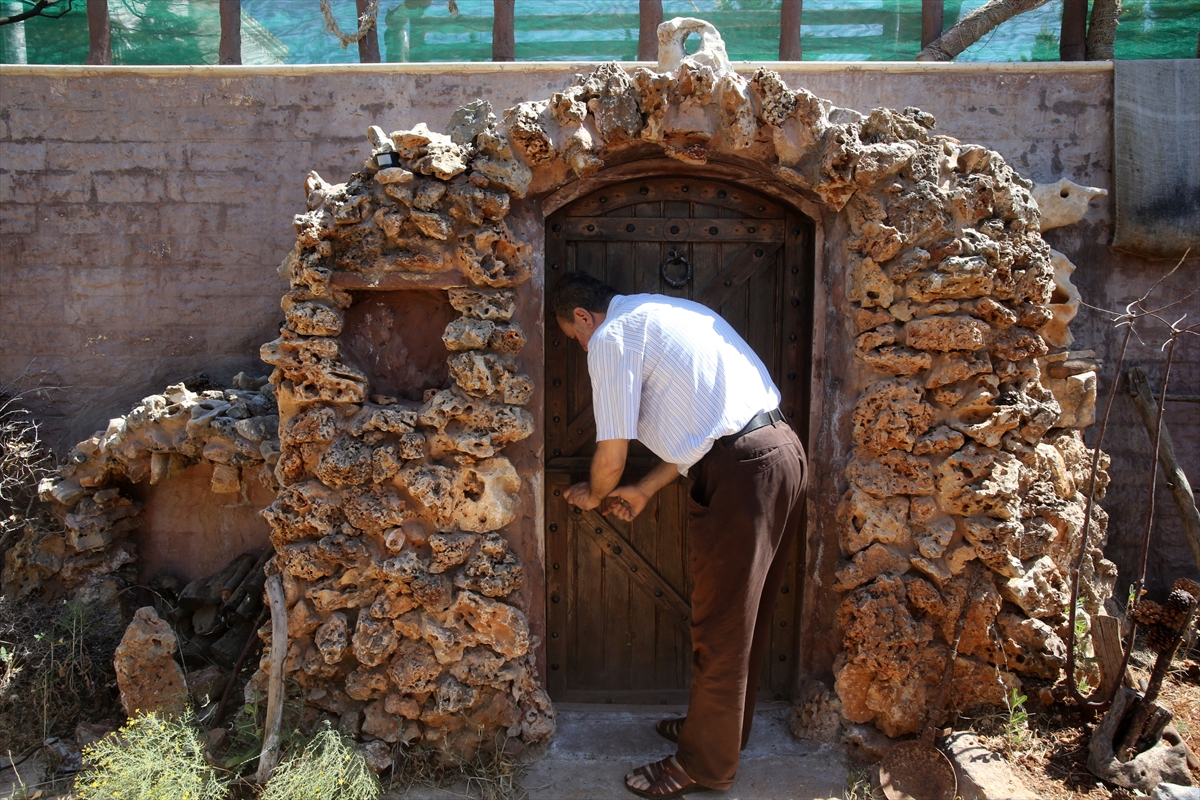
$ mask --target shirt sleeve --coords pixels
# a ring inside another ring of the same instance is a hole
[[[597,441],[616,439],[632,440],[637,438],[642,382],[643,353],[614,340],[604,339],[589,343],[587,362],[592,386],[593,406]]]

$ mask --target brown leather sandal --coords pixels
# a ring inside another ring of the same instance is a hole
[[[699,784],[686,775],[676,762],[674,756],[670,756],[660,761],[651,763],[636,769],[626,777],[626,788],[637,796],[659,800],[677,797],[693,792],[704,791],[706,787]],[[647,789],[639,789],[630,785],[629,780],[634,775],[640,775],[646,778],[649,785]]]
[[[684,718],[665,718],[658,721],[655,726],[656,731],[662,738],[676,744],[686,718]]]

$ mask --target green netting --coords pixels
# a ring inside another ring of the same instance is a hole
[[[637,54],[638,0],[516,0],[516,60],[634,60]],[[805,60],[912,60],[919,49],[921,0],[805,0],[802,39]],[[114,64],[216,64],[220,32],[218,0],[109,0]],[[384,61],[486,61],[491,59],[492,0],[457,0],[458,14],[450,14],[446,0],[380,0],[379,44]],[[344,49],[326,29],[318,0],[242,0],[243,64],[358,62],[357,48]],[[1200,28],[1200,0],[1125,0],[1116,45],[1117,59],[1194,57]],[[779,0],[664,0],[664,17],[697,16],[712,22],[721,31],[733,60],[775,60],[778,54]],[[36,18],[16,26],[0,26],[0,60],[6,63],[81,64],[86,60],[88,42],[85,0],[73,0],[74,8],[59,20]],[[959,57],[959,61],[1057,61],[1062,0],[1056,0],[1003,24]],[[330,0],[341,30],[351,32],[357,27],[354,0]],[[946,27],[982,4],[985,0],[945,0]],[[32,5],[32,0],[0,0],[0,15],[15,8]]]

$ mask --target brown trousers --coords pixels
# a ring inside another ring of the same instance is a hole
[[[695,481],[689,506],[689,534],[695,587],[691,597],[693,665],[688,714],[678,739],[677,759],[690,778],[709,788],[724,790],[732,785],[741,752],[749,739],[762,661],[770,640],[770,620],[783,581],[789,549],[799,524],[807,472],[804,448],[787,422],[777,422],[741,436],[731,443],[718,442],[693,471]]]

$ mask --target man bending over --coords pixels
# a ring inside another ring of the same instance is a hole
[[[679,744],[675,756],[638,768],[626,776],[627,789],[642,797],[667,798],[706,788],[725,790],[732,786],[740,755],[749,738],[762,659],[770,638],[770,620],[801,511],[807,469],[803,447],[778,408],[781,396],[763,363],[725,320],[701,304],[651,293],[625,296],[585,272],[573,271],[561,277],[548,302],[563,332],[587,353],[598,445],[590,467],[590,480],[570,486],[564,499],[581,510],[601,509],[629,522],[639,514],[654,494],[683,474],[693,477],[688,522],[695,587],[691,596],[693,669],[687,717],[661,720],[655,727],[660,735]],[[619,485],[631,439],[638,439],[663,461],[635,484]]]

